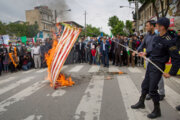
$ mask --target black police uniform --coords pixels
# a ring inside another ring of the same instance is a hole
[[[176,75],[176,74],[179,69],[180,60],[180,56],[177,48],[176,47],[176,39],[172,39],[170,35],[167,33],[163,36],[158,36],[154,39],[153,48],[151,52],[146,54],[150,54],[150,59],[158,66],[164,71],[165,67],[165,62],[166,64],[169,60],[169,57],[171,57],[172,61],[172,67],[170,71],[171,76],[172,75]],[[145,78],[142,84],[142,94],[145,95],[148,93],[150,94],[153,99],[154,102],[159,102],[159,95],[157,91],[158,87],[158,84],[162,75],[162,74],[156,67],[151,64],[149,64],[148,67],[145,77]]]
[[[156,65],[164,71],[165,69],[165,62],[166,64],[171,56],[172,61],[172,67],[169,74],[174,75],[176,74],[178,69],[179,69],[180,59],[180,55],[177,53],[180,53],[176,51],[179,51],[173,47],[176,46],[176,39],[172,39],[170,35],[167,32],[166,34],[162,36],[158,36],[154,38],[153,45],[153,49],[146,54],[149,55],[150,55],[150,60],[156,64]],[[131,107],[131,108],[136,109],[141,108],[145,108],[144,101],[147,94],[149,94],[151,97],[154,103],[154,109],[152,113],[147,116],[150,118],[155,118],[161,116],[161,114],[159,102],[160,98],[158,92],[158,84],[162,76],[162,72],[155,67],[155,66],[150,63],[149,63],[147,67],[147,72],[146,70],[145,78],[143,81],[141,86],[142,90],[142,94],[138,103],[132,106]]]

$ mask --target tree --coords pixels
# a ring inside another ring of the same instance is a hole
[[[113,16],[109,18],[109,20],[108,24],[111,28],[111,31],[114,36],[119,35],[125,35],[124,28],[125,26],[123,21],[120,21],[118,17],[117,16]]]
[[[147,2],[148,2],[152,3],[154,11],[155,11],[157,18],[158,19],[160,18],[158,17],[166,17],[167,14],[169,9],[170,1],[171,0],[166,0],[167,1],[166,3],[166,7],[164,9],[164,2],[165,0],[141,0],[137,0],[142,4],[143,4]],[[158,10],[158,8],[157,4],[160,4],[161,8],[160,13],[162,13],[162,15],[160,16]],[[135,0],[128,0],[130,2]]]
[[[108,26],[112,27],[113,28],[118,24],[119,20],[120,19],[116,16],[111,17],[109,19]]]
[[[126,29],[127,29],[129,34],[132,34],[133,32],[133,31],[132,28],[133,30],[132,21],[128,20],[126,20],[126,21]]]
[[[92,25],[87,25],[86,28],[86,35],[90,37],[96,37],[100,36],[101,33],[100,28],[93,27]],[[85,30],[82,31],[80,36],[84,36],[85,34]],[[103,35],[107,35],[104,33],[103,31]]]
[[[27,32],[26,36],[28,37],[32,37],[36,36],[39,31],[38,29],[38,25],[36,21],[34,25],[29,25],[27,26],[27,30],[26,34]]]
[[[6,24],[1,22],[0,20],[0,35],[2,35],[6,34]]]
[[[30,25],[27,23],[21,24],[15,23],[11,23],[7,24],[0,22],[0,34],[4,35],[5,34],[9,34],[10,36],[14,36],[18,37],[25,36],[32,38],[32,37],[36,36],[39,31],[38,28],[38,26],[37,21],[35,24],[31,25]]]

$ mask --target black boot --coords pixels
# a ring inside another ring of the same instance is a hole
[[[164,100],[165,95],[160,95],[160,101]]]
[[[146,97],[146,100],[150,100],[151,98],[152,97],[148,94]]]
[[[145,95],[141,95],[140,99],[139,100],[136,104],[131,106],[132,109],[140,109],[138,108],[144,109],[145,108],[145,104],[144,103],[146,95],[145,97]]]
[[[161,116],[161,113],[160,106],[159,102],[155,102],[157,103],[154,103],[154,111],[153,109],[152,113],[148,114],[147,117],[153,119],[154,119]]]
[[[179,112],[180,110],[180,106],[179,104],[176,108]]]

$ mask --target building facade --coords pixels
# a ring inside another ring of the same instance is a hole
[[[152,3],[148,1],[149,2],[145,2],[139,9],[139,30],[140,34],[144,34],[146,32],[145,27],[145,25],[146,21],[151,20],[157,20],[156,14],[153,8],[153,4]],[[172,29],[176,29],[177,25],[179,25],[180,23],[180,0],[169,0],[170,3],[168,12],[166,16],[167,17],[169,18],[171,22],[170,27]],[[159,0],[156,0],[156,3],[155,4],[157,8],[159,16],[161,16],[162,15],[161,10],[161,6]],[[164,1],[163,4],[163,8],[166,9],[167,5],[167,0],[162,0]]]
[[[51,37],[53,29],[54,30],[55,30],[55,26],[53,16],[52,10],[49,9],[48,6],[38,6],[36,7],[32,10],[26,10],[26,22],[28,22],[30,24],[35,24],[36,21],[39,27],[39,29],[41,36],[41,37],[46,38],[47,38]]]

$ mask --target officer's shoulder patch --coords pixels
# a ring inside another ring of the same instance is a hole
[[[164,39],[168,40],[172,40],[172,37],[168,35],[164,37],[166,38]]]

